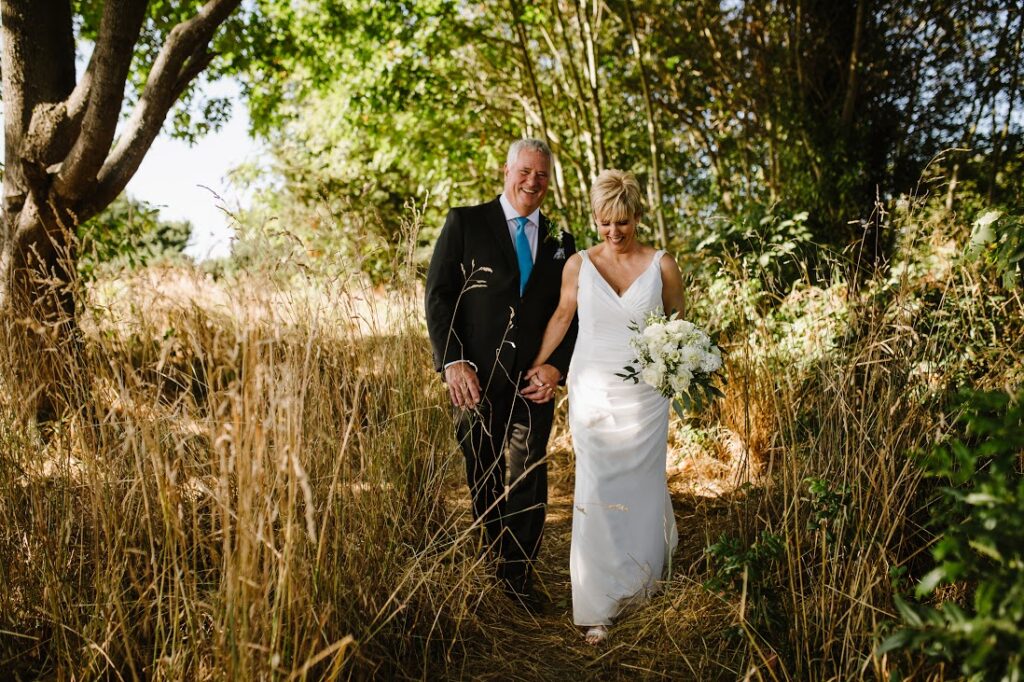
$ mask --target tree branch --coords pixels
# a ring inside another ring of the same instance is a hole
[[[100,170],[96,189],[78,208],[79,219],[86,219],[103,208],[121,192],[135,173],[159,132],[170,109],[187,86],[209,63],[213,56],[206,49],[217,29],[240,4],[242,0],[208,0],[195,16],[179,24],[172,29],[151,70],[141,97],[114,148]]]
[[[108,0],[105,4],[98,38],[90,64],[91,76],[81,89],[77,86],[71,94],[77,109],[85,102],[85,111],[77,138],[64,161],[54,184],[56,194],[69,202],[74,202],[89,191],[110,149],[116,130],[134,50],[146,12],[147,0]]]
[[[94,50],[87,67],[85,71],[66,101],[66,113],[68,117],[75,125],[76,129],[80,129],[81,122],[90,99],[92,84],[95,76],[97,60],[96,50]]]
[[[55,174],[59,171],[61,164],[68,156],[81,130],[82,123],[89,99],[97,61],[95,49],[89,63],[81,78],[66,99],[55,103],[40,103],[33,108],[30,121],[24,133],[24,141],[19,157],[23,166],[32,167],[38,172]],[[26,176],[32,171],[26,170]]]

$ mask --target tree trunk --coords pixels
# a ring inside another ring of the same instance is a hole
[[[64,207],[49,200],[51,178],[46,169],[72,144],[69,126],[61,126],[51,131],[52,144],[40,146],[31,131],[33,114],[54,110],[70,96],[75,86],[75,55],[70,1],[66,0],[5,0],[2,5],[2,61],[5,149],[2,234],[0,250],[0,331],[7,356],[8,382],[13,386],[53,385],[59,359],[68,356],[59,339],[74,340],[74,299],[67,283],[71,282],[67,257],[71,242],[60,217]],[[53,391],[40,391],[35,401],[29,401],[45,418],[57,411]]]
[[[557,141],[549,126],[542,97],[536,77],[532,59],[530,55],[528,37],[521,18],[522,10],[518,0],[509,0],[509,4],[520,50],[524,69],[531,88],[531,93],[536,104],[542,130],[542,135],[552,148],[552,166],[557,165]],[[565,188],[558,182],[554,183],[556,205],[560,208],[566,207]]]
[[[590,100],[593,111],[592,117],[595,139],[594,143],[596,155],[597,172],[593,176],[606,168],[606,154],[603,125],[603,118],[600,99],[597,48],[594,35],[600,16],[600,3],[595,0],[593,8],[593,22],[587,16],[585,8],[581,7],[582,0],[577,0],[576,5],[577,20],[581,26],[586,55],[586,74],[590,92]]]
[[[993,104],[993,149],[990,163],[987,194],[987,202],[994,203],[998,173],[1002,162],[1003,154],[1014,115],[1014,110],[1017,99],[1021,61],[1022,35],[1024,35],[1024,18],[1018,17],[1016,35],[1005,61],[1012,70],[1010,82],[1008,88],[1008,106],[1002,130],[997,133],[995,123],[995,108]],[[1012,24],[1012,18],[1007,21],[1007,34]]]
[[[123,190],[158,133],[168,111],[194,77],[210,63],[207,46],[217,28],[239,4],[241,0],[210,0],[190,19],[176,26],[169,34],[150,71],[144,91],[114,146],[129,72],[147,7],[147,0],[106,0],[90,63],[77,84],[71,0],[2,0],[2,68],[5,123],[5,162],[2,227],[0,234],[0,335],[6,354],[2,368],[8,388],[27,398],[20,402],[39,416],[49,417],[75,399],[69,393],[84,384],[75,380],[79,341],[75,316],[76,226],[102,210]]]
[[[849,132],[853,122],[855,107],[859,86],[860,53],[862,40],[866,0],[858,0],[856,8],[854,31],[848,65],[847,81],[841,115],[841,128],[845,137],[849,137]]]
[[[576,164],[580,200],[579,205],[582,215],[586,216],[590,214],[589,197],[591,182],[597,171],[597,157],[594,147],[595,137],[588,104],[589,97],[583,86],[579,71],[573,55],[582,53],[583,49],[576,49],[583,43],[571,44],[565,20],[561,8],[556,0],[553,4],[552,10],[557,18],[557,25],[567,57],[566,62],[581,119],[581,131],[575,142],[582,152],[578,155],[581,160],[585,157],[589,170],[583,173],[581,164]]]

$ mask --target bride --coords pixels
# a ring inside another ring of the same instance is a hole
[[[628,342],[633,333],[631,323],[642,328],[648,312],[683,312],[683,284],[675,259],[638,241],[635,233],[642,213],[641,189],[633,174],[608,169],[597,177],[591,192],[592,211],[602,243],[573,255],[564,268],[559,305],[547,326],[533,368],[540,366],[558,345],[578,310],[579,334],[568,372],[569,422],[576,458],[574,503],[570,563],[574,624],[588,628],[585,639],[592,644],[603,643],[616,616],[657,589],[678,539],[665,476],[669,401],[646,383],[633,384],[616,375],[634,359]],[[535,368],[526,375],[532,381]]]

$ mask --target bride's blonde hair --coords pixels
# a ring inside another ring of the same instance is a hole
[[[638,181],[632,173],[614,169],[608,169],[601,172],[594,182],[591,189],[591,200],[592,210],[595,217],[615,221],[631,218],[640,218],[643,213],[643,205],[642,192]]]

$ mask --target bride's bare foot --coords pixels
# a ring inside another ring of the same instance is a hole
[[[608,628],[602,624],[588,629],[585,635],[585,641],[589,644],[595,646],[602,644],[608,639],[609,633]]]

